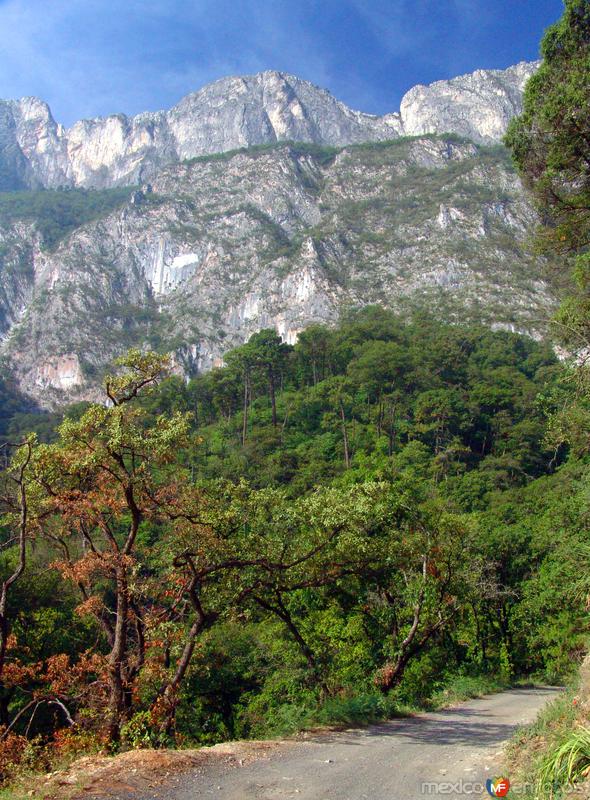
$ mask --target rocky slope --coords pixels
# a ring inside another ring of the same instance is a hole
[[[538,65],[523,63],[503,71],[483,71],[409,90],[402,102],[400,111],[379,117],[351,110],[326,91],[292,75],[270,71],[251,76],[223,78],[184,98],[171,110],[128,117],[123,114],[76,122],[69,130],[56,123],[47,104],[33,97],[17,101],[0,101],[0,189],[70,186],[101,187],[135,183],[152,179],[161,166],[202,155],[280,141],[304,141],[323,145],[342,146],[360,142],[389,140],[401,136],[446,132],[459,134],[480,143],[499,142],[511,117],[520,112],[523,86]]]
[[[408,312],[415,308],[437,309],[450,319],[473,317],[494,325],[539,334],[553,306],[553,294],[541,275],[541,265],[526,251],[525,242],[536,219],[503,148],[480,146],[455,137],[424,136],[336,149],[285,144],[196,159],[163,167],[150,184],[93,220],[43,247],[38,225],[18,219],[0,219],[0,330],[4,330],[3,352],[11,361],[24,388],[46,405],[85,395],[113,356],[134,344],[147,344],[175,351],[179,367],[188,374],[218,363],[222,354],[260,328],[273,326],[291,343],[302,328],[315,321],[333,321],[344,307],[377,302]]]

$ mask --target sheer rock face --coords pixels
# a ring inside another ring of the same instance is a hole
[[[448,319],[476,319],[497,327],[539,334],[551,313],[555,297],[541,274],[542,264],[526,251],[525,241],[536,220],[506,153],[461,140],[429,136],[386,143],[353,145],[334,152],[287,144],[166,166],[122,207],[75,230],[50,251],[44,248],[33,223],[0,223],[0,355],[9,358],[24,389],[48,406],[67,400],[91,396],[103,370],[116,355],[137,344],[173,350],[179,370],[188,376],[221,363],[222,354],[262,328],[273,327],[290,343],[311,322],[334,322],[344,307],[378,303],[408,314],[415,308],[435,310]]]
[[[416,86],[407,93],[400,104],[405,135],[416,135],[451,132],[482,143],[500,142],[506,131],[508,122],[521,112],[524,86],[538,67],[538,62],[530,63],[523,62],[504,71],[493,71],[479,70],[471,74],[445,81],[439,81],[428,86]]]
[[[343,308],[378,303],[409,314],[414,309],[435,310],[448,320],[473,319],[497,327],[540,335],[555,303],[554,293],[543,277],[543,264],[528,252],[525,244],[536,220],[505,150],[485,147],[499,142],[511,117],[520,111],[524,83],[538,65],[524,63],[505,71],[483,71],[409,91],[399,113],[376,117],[351,110],[323,90],[297,78],[277,72],[220,80],[185,98],[170,111],[81,121],[66,130],[55,122],[47,105],[34,98],[0,103],[0,190],[65,186],[105,187],[140,182],[125,204],[48,245],[31,215],[0,220],[0,357],[9,360],[24,390],[47,406],[93,396],[102,373],[115,356],[136,345],[172,350],[178,370],[188,376],[221,363],[223,354],[262,328],[273,327],[291,344],[311,322],[335,322]],[[296,141],[331,147],[293,145]]]
[[[0,102],[0,189],[43,186],[47,187],[68,186],[104,187],[150,180],[162,166],[194,157],[277,141],[302,141],[338,147],[361,142],[390,140],[400,136],[433,133],[455,133],[481,143],[499,142],[511,117],[521,110],[523,86],[538,65],[523,63],[504,71],[482,71],[410,90],[401,103],[401,112],[378,117],[349,109],[328,92],[292,75],[270,71],[251,76],[223,78],[184,98],[168,112],[143,113],[133,118],[120,114],[104,118],[79,121],[67,130],[55,122],[47,105],[36,98]]]

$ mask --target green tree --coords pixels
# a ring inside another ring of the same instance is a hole
[[[590,125],[587,112],[590,101],[590,3],[586,0],[566,0],[563,17],[547,31],[541,45],[543,61],[539,70],[528,82],[525,92],[523,114],[512,121],[506,139],[521,174],[537,199],[545,218],[544,233],[552,247],[567,252],[590,244]]]
[[[314,324],[309,326],[299,334],[294,350],[302,373],[306,382],[311,376],[311,382],[314,386],[320,381],[324,380],[332,370],[333,351],[333,332],[323,325]]]
[[[417,432],[433,446],[435,454],[439,453],[442,449],[454,436],[460,432],[461,425],[465,420],[467,412],[461,396],[456,390],[440,389],[421,393],[416,399],[414,412]]]
[[[523,114],[511,122],[506,141],[525,184],[533,193],[541,213],[542,224],[539,230],[539,239],[544,247],[562,254],[578,256],[574,276],[578,290],[577,295],[565,303],[558,318],[561,336],[571,344],[588,346],[590,339],[590,257],[586,251],[590,243],[590,121],[587,114],[590,101],[590,2],[586,0],[566,0],[563,17],[546,32],[541,47],[543,62],[538,72],[530,79],[525,91]]]
[[[251,337],[248,343],[248,352],[253,364],[266,375],[268,383],[268,389],[271,406],[273,428],[277,426],[276,394],[285,367],[288,354],[292,351],[292,347],[284,343],[281,338],[273,329],[264,329]]]
[[[233,349],[224,356],[225,363],[230,373],[234,373],[239,376],[243,383],[242,432],[242,445],[245,446],[248,426],[248,410],[252,397],[252,372],[259,359],[260,354],[252,340],[251,341],[239,347]]]
[[[390,393],[394,388],[399,388],[402,380],[410,365],[410,360],[407,350],[395,342],[376,340],[365,343],[358,348],[355,358],[349,363],[347,372],[351,380],[369,394],[370,398],[379,401],[382,394]]]

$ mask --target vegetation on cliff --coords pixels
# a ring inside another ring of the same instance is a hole
[[[35,222],[45,248],[52,249],[66,236],[81,225],[101,218],[128,200],[133,191],[133,187],[121,187],[112,189],[98,190],[76,189],[0,192],[0,217],[5,224],[21,220]]]

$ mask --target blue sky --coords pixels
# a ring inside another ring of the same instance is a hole
[[[376,114],[396,110],[405,91],[416,83],[426,83],[481,68],[504,68],[517,61],[536,59],[541,32],[562,13],[562,0],[0,0],[0,98],[36,95],[48,101],[58,121],[69,124],[78,118],[120,112],[132,113],[170,107],[184,95],[221,76],[275,69],[291,72],[329,89],[335,96],[355,108]]]

